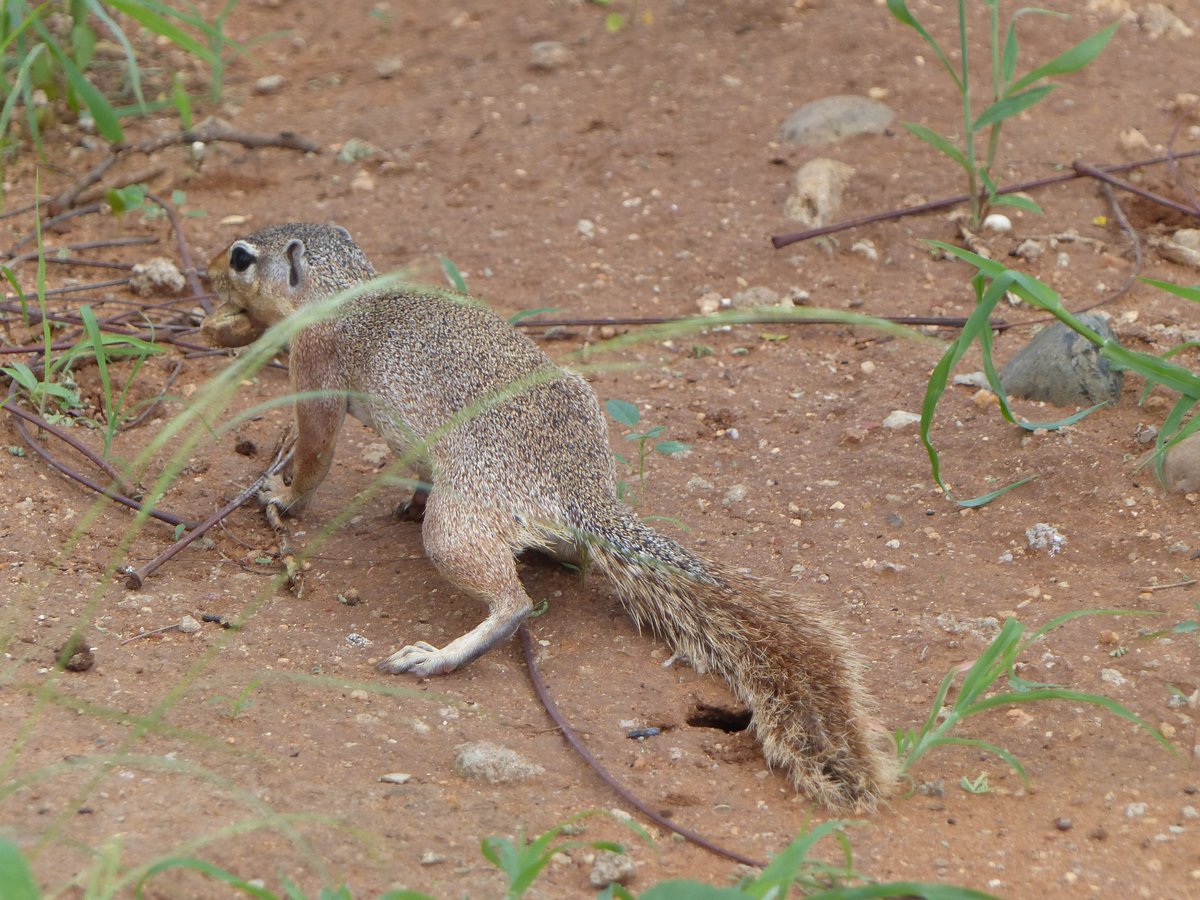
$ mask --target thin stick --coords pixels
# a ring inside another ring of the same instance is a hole
[[[186,527],[193,522],[172,513],[154,508],[147,509],[142,503],[110,488],[106,488],[87,476],[77,472],[58,460],[39,444],[27,430],[23,421],[19,418],[13,423],[19,434],[29,447],[53,467],[74,480],[112,500],[137,511],[146,511],[149,516],[174,526],[182,524]],[[7,403],[3,408],[12,411],[17,407]]]
[[[212,311],[212,305],[208,298],[212,296],[206,293],[200,283],[195,266],[190,253],[181,221],[175,207],[153,193],[147,193],[147,198],[156,203],[166,214],[170,222],[177,241],[177,245],[184,272],[192,289],[192,295],[195,300],[200,303],[206,314]]]
[[[674,822],[651,808],[615,778],[587,749],[560,712],[537,668],[531,638],[526,624],[522,623],[518,630],[525,659],[535,691],[550,717],[570,745],[611,789],[650,820],[711,852],[745,865],[757,868],[765,868],[766,864],[737,852],[723,848],[704,837]]]
[[[628,325],[633,326],[645,326],[697,320],[694,316],[565,318],[552,319],[532,318],[519,321],[515,327],[582,327]],[[911,316],[882,316],[876,317],[896,324],[915,326],[932,326],[960,328],[967,323],[967,317]],[[735,323],[740,324],[809,324],[814,325],[845,324],[836,319],[811,318],[799,319],[782,315],[778,317],[765,316],[750,323]],[[1000,320],[992,324],[992,329],[1001,329],[1008,326],[1006,322]],[[734,324],[717,321],[717,325]]]
[[[70,446],[90,461],[113,481],[113,490],[128,495],[133,493],[120,472],[106,460],[70,434],[46,421],[43,417],[26,411],[13,402],[11,395],[0,406],[10,413],[28,422],[41,430],[51,434]]]
[[[280,448],[270,466],[248,487],[238,494],[235,498],[203,522],[190,529],[185,536],[175,542],[162,553],[140,568],[125,567],[125,586],[132,590],[140,589],[148,577],[162,565],[256,495],[266,481],[270,477],[291,459],[293,447]]]
[[[1142,188],[1122,179],[1118,178],[1106,171],[1079,160],[1072,163],[1074,171],[1092,177],[1100,181],[1122,189],[1151,201],[1189,216],[1197,216],[1197,211],[1191,207]]]
[[[1140,587],[1139,590],[1145,592],[1151,592],[1182,587],[1189,587],[1198,583],[1196,579],[1188,577],[1176,582],[1164,584],[1157,584]]]
[[[968,193],[909,207],[890,210],[799,232],[771,236],[771,242],[777,250],[793,243],[862,226],[937,210],[961,204],[970,200]],[[996,191],[997,195],[1015,193],[1067,182],[1082,177],[1083,173],[1074,170],[1007,186]],[[1117,173],[1200,155],[1200,149],[1184,153],[1098,167],[1101,172]]]

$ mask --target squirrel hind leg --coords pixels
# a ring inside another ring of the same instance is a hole
[[[499,520],[491,520],[487,514],[455,502],[448,493],[439,491],[429,495],[425,508],[423,536],[427,553],[441,574],[454,585],[486,602],[489,608],[488,616],[478,626],[439,649],[425,642],[418,642],[404,647],[380,663],[378,669],[395,674],[410,672],[423,677],[447,673],[464,666],[511,637],[531,610],[532,603],[520,581],[511,546],[499,526]]]

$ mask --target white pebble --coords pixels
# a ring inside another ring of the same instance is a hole
[[[901,410],[894,410],[882,421],[882,427],[895,430],[901,429],[919,423],[921,419],[921,415],[910,412]]]
[[[999,213],[990,213],[983,221],[983,228],[992,231],[999,233],[1006,233],[1012,231],[1012,222],[1007,216]]]

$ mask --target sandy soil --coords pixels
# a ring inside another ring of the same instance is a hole
[[[1200,891],[1196,710],[1172,698],[1198,689],[1196,635],[1145,636],[1197,616],[1196,577],[1195,496],[1163,494],[1140,461],[1139,428],[1160,424],[1174,398],[1129,377],[1120,403],[1059,432],[1022,433],[961,387],[945,395],[935,430],[949,483],[964,497],[1035,472],[1038,479],[979,510],[960,510],[936,490],[916,430],[879,427],[892,410],[916,411],[941,346],[838,325],[769,325],[687,333],[605,349],[599,327],[571,327],[543,344],[553,357],[585,364],[598,395],[637,402],[645,421],[694,446],[689,457],[652,456],[639,508],[681,541],[822,601],[853,635],[888,727],[916,727],[949,668],[973,661],[1009,614],[1033,628],[1074,609],[1121,608],[1137,615],[1072,620],[1024,654],[1020,676],[1111,696],[1169,735],[1173,756],[1127,722],[1085,705],[1059,702],[1001,709],[967,722],[961,735],[1006,747],[1027,766],[1029,786],[995,757],[963,747],[935,750],[912,773],[921,788],[850,828],[855,868],[873,878],[949,881],[1005,896],[1181,897]],[[902,219],[775,251],[768,235],[794,229],[782,212],[795,168],[820,155],[854,166],[841,215],[850,217],[961,192],[957,171],[900,128],[815,149],[780,143],[780,125],[794,107],[825,95],[876,92],[905,119],[954,133],[958,99],[926,49],[878,3],[641,0],[634,25],[608,34],[602,8],[582,3],[341,4],[243,2],[229,26],[239,40],[270,35],[231,67],[221,115],[245,131],[293,131],[318,143],[319,154],[211,143],[198,165],[178,146],[124,160],[106,178],[156,165],[155,191],[186,191],[184,230],[193,255],[204,261],[240,233],[281,220],[335,221],[349,228],[381,269],[451,257],[476,293],[503,313],[552,306],[563,317],[692,315],[706,292],[730,296],[751,286],[808,291],[811,304],[878,315],[965,315],[973,305],[965,266],[935,258],[921,241],[957,237],[945,213]],[[315,547],[302,598],[271,588],[273,534],[250,507],[163,567],[137,592],[104,580],[112,565],[142,565],[171,544],[170,526],[131,527],[132,515],[62,477],[29,451],[0,466],[0,546],[6,568],[0,734],[6,735],[0,826],[23,842],[45,887],[70,897],[105,858],[123,873],[165,855],[187,852],[278,890],[285,876],[310,892],[345,881],[362,898],[400,884],[439,896],[500,897],[504,881],[478,852],[482,837],[540,832],[581,811],[622,805],[558,736],[533,694],[517,642],[433,682],[377,675],[375,661],[414,638],[440,644],[473,626],[482,611],[442,582],[422,553],[418,526],[394,520],[395,490],[374,494],[317,547],[319,533],[380,470],[378,439],[355,422],[345,428],[335,469],[297,534]],[[523,568],[530,594],[550,608],[531,625],[543,678],[594,754],[651,805],[726,846],[763,859],[827,816],[770,771],[748,735],[687,724],[697,705],[736,706],[721,683],[683,667],[661,667],[670,650],[633,627],[602,583],[532,560]],[[1159,37],[1127,21],[1101,59],[1004,131],[1002,182],[1049,175],[1076,158],[1098,163],[1157,154],[1180,121],[1168,105],[1200,77],[1193,39]],[[1046,215],[1017,214],[1012,233],[988,239],[998,259],[1028,236],[1082,234],[1035,261],[1009,261],[1052,284],[1074,309],[1104,299],[1134,271],[1131,244],[1095,183],[1077,181],[1037,193]],[[163,505],[205,518],[261,472],[289,413],[275,408],[188,449]],[[171,349],[139,374],[135,400],[169,394],[144,425],[117,435],[113,457],[131,461],[227,362]],[[68,186],[104,155],[67,126],[47,132],[45,162],[23,153],[5,171],[7,209],[32,201],[36,167],[46,196]],[[1165,352],[1192,323],[1195,309],[1141,284],[1104,308],[1129,347]],[[735,864],[654,830],[653,848],[632,839],[636,891],[671,876],[729,883]],[[77,217],[47,236],[49,245],[119,236],[156,237],[159,246],[93,251],[95,259],[178,258],[168,223],[138,215]],[[480,739],[504,745],[545,768],[522,784],[485,786],[453,772],[455,746]],[[1073,17],[1025,21],[1023,58],[1042,61],[1115,18],[1052,2]],[[541,897],[585,895],[592,851],[580,848],[550,865],[534,890]],[[272,367],[242,386],[229,415],[286,393],[286,371]],[[154,879],[151,897],[227,896],[229,890],[187,873]],[[1124,196],[1126,210],[1143,241],[1185,220]],[[95,652],[86,672],[54,671],[55,652],[76,628]],[[1185,198],[1195,164],[1138,176],[1157,191]],[[116,311],[133,296],[119,286],[54,301]],[[1197,273],[1146,251],[1140,274],[1193,284]],[[1061,554],[1030,551],[1024,532],[1043,521],[1067,537]],[[531,45],[558,40],[566,54],[549,71],[531,67]],[[190,615],[241,621],[134,639]],[[51,265],[50,286],[98,280],[97,269]],[[997,335],[997,358],[1007,359],[1033,332],[1020,326]],[[6,247],[33,228],[26,213],[0,220]],[[913,3],[951,44],[951,11]],[[630,838],[617,823],[593,819],[584,839]],[[382,151],[355,164],[336,156],[354,138]],[[137,139],[178,127],[152,118],[130,126]],[[84,397],[96,402],[96,369],[76,367]],[[142,482],[150,485],[179,441],[156,455]],[[1174,149],[1194,150],[1200,138],[1183,123]],[[10,309],[8,342],[30,339]],[[1060,413],[1024,403],[1021,414],[1042,421]],[[990,790],[971,794],[959,782],[983,775]],[[87,469],[63,444],[47,439],[50,451]],[[639,742],[625,736],[640,725],[663,731]],[[254,87],[266,75],[284,76],[272,94]],[[1010,308],[1009,322],[1033,322],[1033,311]],[[28,261],[16,269],[27,290],[35,275]],[[4,445],[23,446],[6,416]],[[98,432],[71,430],[98,448]]]

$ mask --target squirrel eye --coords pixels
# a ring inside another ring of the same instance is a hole
[[[230,254],[230,264],[234,271],[239,272],[245,272],[256,260],[256,256],[245,247],[239,244],[234,246]]]

